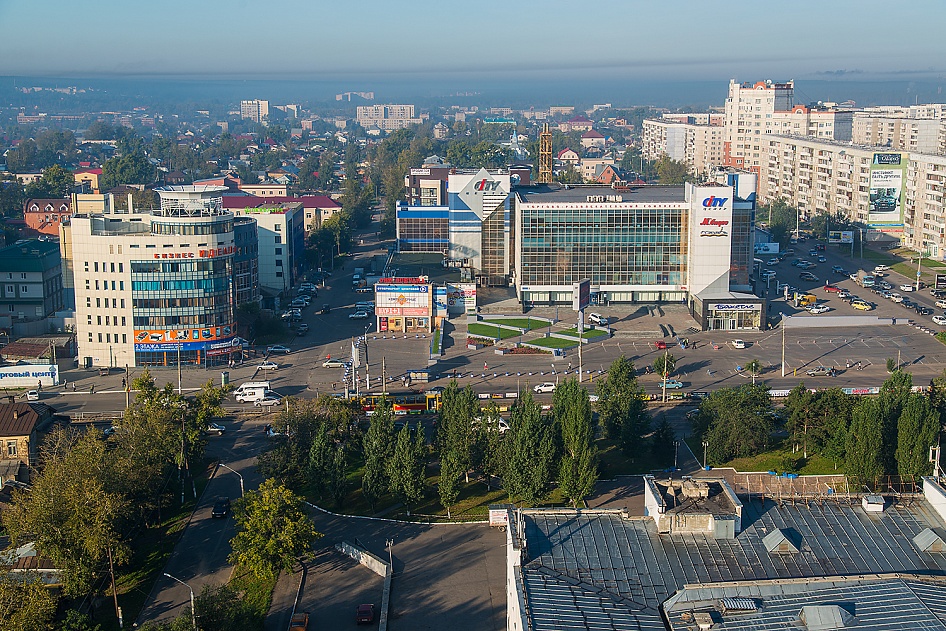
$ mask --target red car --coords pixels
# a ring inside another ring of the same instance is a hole
[[[356,624],[371,624],[374,620],[374,604],[362,604],[357,607],[356,614]]]
[[[667,344],[664,340],[660,340],[655,342],[655,348],[659,350],[663,350],[667,349]]]
[[[837,293],[841,291],[841,288],[836,285],[831,284],[827,284],[822,288],[826,292],[833,293]]]

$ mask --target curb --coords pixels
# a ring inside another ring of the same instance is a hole
[[[412,525],[443,526],[461,526],[474,524],[489,524],[488,520],[473,521],[465,522],[426,522],[408,521],[379,517],[341,514],[330,511],[307,501],[303,502],[311,508],[333,517],[359,519],[399,524]]]

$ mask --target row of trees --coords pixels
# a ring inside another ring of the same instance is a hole
[[[703,401],[693,422],[695,434],[708,443],[708,456],[711,462],[722,463],[735,458],[753,456],[772,448],[774,431],[784,429],[795,452],[805,459],[816,453],[842,466],[847,474],[865,482],[873,481],[884,475],[918,476],[930,474],[932,465],[928,461],[928,449],[939,443],[939,433],[946,415],[946,377],[935,380],[930,394],[913,392],[911,374],[897,370],[885,381],[877,397],[858,397],[846,394],[838,388],[813,392],[800,383],[785,398],[783,411],[774,410],[766,385],[748,385],[718,390]],[[792,469],[798,463],[786,463]]]

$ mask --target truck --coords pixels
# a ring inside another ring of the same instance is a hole
[[[253,403],[264,398],[271,389],[271,385],[269,381],[262,381],[260,382],[246,382],[238,386],[233,393],[236,400],[241,403]]]
[[[858,285],[867,288],[873,287],[875,285],[876,281],[875,277],[869,273],[862,269],[859,269],[857,273],[857,277],[856,281]]]
[[[816,304],[818,299],[815,295],[811,294],[806,294],[802,295],[798,295],[798,302],[799,306],[806,307],[810,305]]]

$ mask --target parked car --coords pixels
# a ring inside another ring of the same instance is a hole
[[[30,401],[38,401],[40,397],[39,396],[39,392],[36,390],[29,390],[27,393],[27,400]]]
[[[658,383],[658,387],[662,388],[671,389],[681,389],[685,386],[683,383],[677,380],[673,379],[668,379],[666,380],[662,380]]]
[[[356,624],[371,624],[374,620],[374,604],[360,604],[356,610]]]
[[[655,344],[655,348],[659,350],[663,350],[667,349],[667,344],[664,340],[659,340],[654,343]]]
[[[917,305],[914,309],[918,315],[925,316],[933,314],[933,309],[921,305]]]
[[[361,320],[369,318],[369,314],[364,311],[357,311],[348,315],[349,319],[356,320]]]
[[[205,429],[205,433],[221,436],[226,432],[225,427],[217,423],[212,422],[207,425]]]
[[[230,513],[231,505],[229,498],[223,498],[221,497],[216,500],[213,506],[211,514],[211,518],[224,518]]]
[[[874,307],[869,303],[865,301],[861,300],[856,300],[851,303],[854,308],[859,310],[868,311],[872,310]]]
[[[915,291],[915,287],[911,284],[901,284],[899,287],[900,290],[904,292],[911,292]]]
[[[890,268],[886,265],[880,264],[875,266],[874,271],[875,272],[879,272],[888,271]]]
[[[446,388],[443,386],[435,386],[430,388],[425,391],[425,394],[441,394]]]
[[[346,362],[338,359],[328,359],[322,363],[322,368],[342,368],[346,366]]]
[[[946,316],[940,315],[935,315],[932,317],[932,321],[936,324],[940,326],[946,326]]]
[[[305,323],[303,323],[298,326],[297,331],[296,330],[297,335],[306,335],[309,329],[309,325]]]
[[[744,340],[740,339],[735,339],[731,341],[731,344],[734,349],[745,349],[746,347],[746,343]]]
[[[257,368],[259,370],[277,370],[279,367],[277,363],[270,361],[265,361],[258,365]]]
[[[816,282],[820,279],[810,272],[806,271],[800,274],[799,277],[800,279],[812,282]]]
[[[939,308],[946,309],[946,299],[940,299],[942,300],[938,300],[935,302],[935,306]]]
[[[902,295],[898,293],[894,292],[893,292],[888,295],[890,300],[896,303],[902,303],[904,299]]]
[[[843,267],[836,265],[832,267],[832,272],[840,274],[847,275],[847,274]]]
[[[842,289],[836,285],[830,284],[826,284],[823,288],[825,292],[832,293],[839,293]]]
[[[843,300],[852,297],[852,295],[850,291],[846,289],[841,289],[838,293],[838,297]]]
[[[305,612],[298,612],[293,614],[291,620],[290,619],[289,631],[307,631],[309,622],[309,614]]]
[[[266,352],[268,354],[278,354],[276,353],[285,354],[290,354],[290,349],[282,345],[271,345],[267,347]]]
[[[812,314],[820,314],[825,313],[831,310],[827,305],[821,304],[816,304],[808,307],[808,311]]]
[[[535,393],[552,393],[555,391],[556,387],[555,383],[551,382],[546,382],[536,385],[533,389]]]
[[[807,376],[835,376],[835,370],[832,368],[824,366],[818,366],[814,368],[807,370],[806,373]]]
[[[775,258],[770,258],[767,263],[769,265],[775,265],[779,263],[780,261],[781,260],[777,257],[773,257]]]

